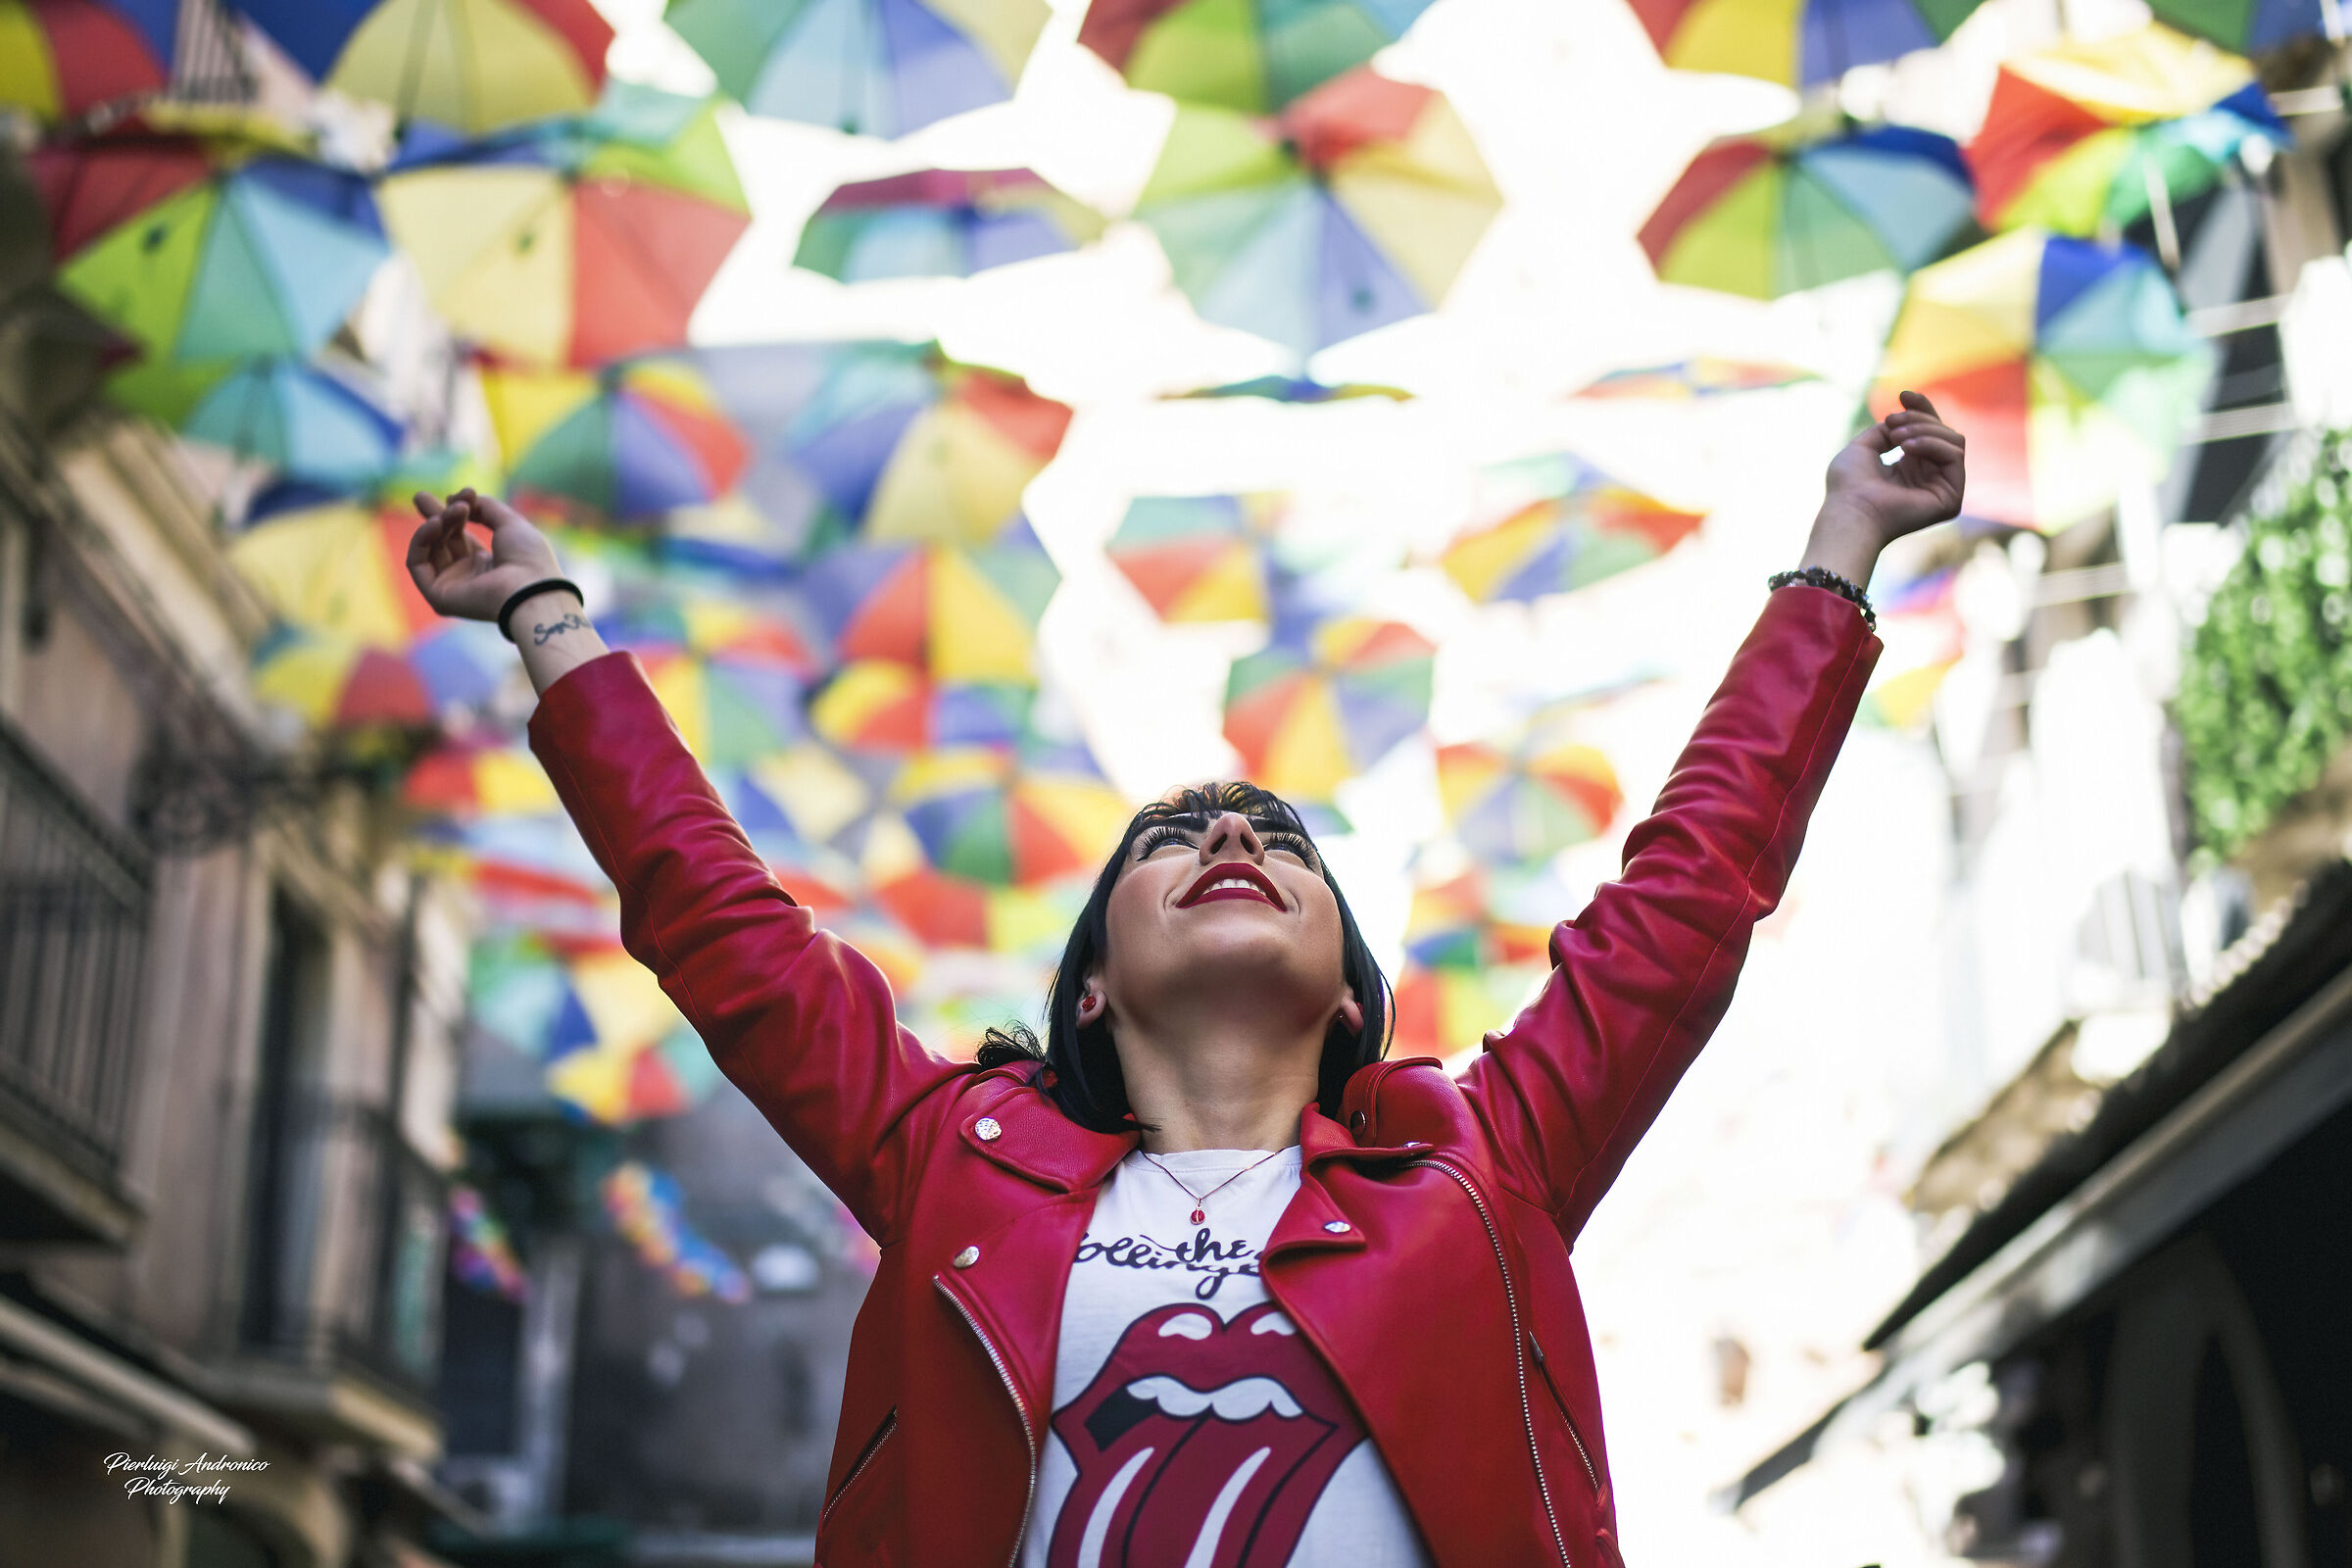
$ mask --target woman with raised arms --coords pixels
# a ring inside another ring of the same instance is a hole
[[[939,1057],[898,1024],[882,974],[796,904],[736,827],[629,656],[606,651],[541,533],[495,498],[423,496],[409,567],[440,613],[502,621],[540,695],[529,741],[621,900],[622,933],[743,1092],[878,1242],[881,1263],[857,1322],[816,1552],[827,1568],[1209,1568],[1562,1565],[1619,1568],[1611,1475],[1570,1244],[1727,1008],[1755,923],[1774,908],[1879,651],[1862,588],[1887,542],[1957,514],[1963,491],[1963,440],[1909,392],[1836,457],[1799,569],[1781,575],[1613,881],[1551,937],[1552,973],[1538,998],[1456,1077],[1430,1060],[1386,1060],[1388,990],[1337,886],[1293,808],[1247,782],[1183,787],[1140,811],[1099,876],[1053,983],[1042,1049],[1022,1030],[996,1033],[972,1064]]]

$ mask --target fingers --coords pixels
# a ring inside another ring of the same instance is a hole
[[[470,499],[475,514],[495,532],[501,528],[526,524],[528,520],[499,498],[490,496],[476,496],[469,489],[466,493]]]
[[[1935,435],[1918,434],[1905,436],[1903,448],[1907,458],[1933,462],[1939,465],[1957,466],[1964,462],[1962,450],[1956,442]]]

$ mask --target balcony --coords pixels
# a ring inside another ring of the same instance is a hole
[[[94,814],[4,721],[0,721],[0,1240],[123,1243],[139,1215],[119,1180],[121,1147],[140,1023],[142,973],[152,899],[152,869],[146,849]]]
[[[408,1146],[383,1108],[339,1098],[298,1094],[262,1106],[251,1200],[252,1237],[223,1394],[232,1404],[270,1414],[331,1440],[368,1442],[426,1458],[438,1455],[439,1432],[433,1412],[445,1231],[445,1177]]]

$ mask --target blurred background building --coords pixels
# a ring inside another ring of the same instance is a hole
[[[1397,1053],[1458,1057],[1540,979],[1545,932],[1606,878],[1776,569],[1794,559],[1828,455],[1899,386],[1923,387],[1972,436],[1969,515],[1890,553],[1873,586],[1887,651],[1785,907],[1763,926],[1733,1014],[1579,1245],[1634,1561],[2313,1568],[2351,1561],[2352,1212],[2352,142],[2333,0],[1984,0],[1984,4],[1315,3],[1312,48],[1200,2],[957,0],[836,8],[928,18],[932,53],[737,0],[0,0],[0,1568],[802,1564],[812,1559],[848,1337],[875,1253],[617,945],[613,898],[518,737],[532,698],[495,630],[437,622],[405,581],[408,491],[498,485],[549,523],[606,639],[636,654],[778,879],[889,973],[910,1026],[953,1054],[1037,1000],[1095,864],[1133,805],[1178,780],[1246,771],[1302,804],[1397,986]],[[114,1456],[246,1460],[217,1502],[128,1494]]]

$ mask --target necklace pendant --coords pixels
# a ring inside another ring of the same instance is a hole
[[[1202,1224],[1204,1217],[1204,1209],[1197,1207],[1190,1213],[1190,1223],[1197,1225]]]

